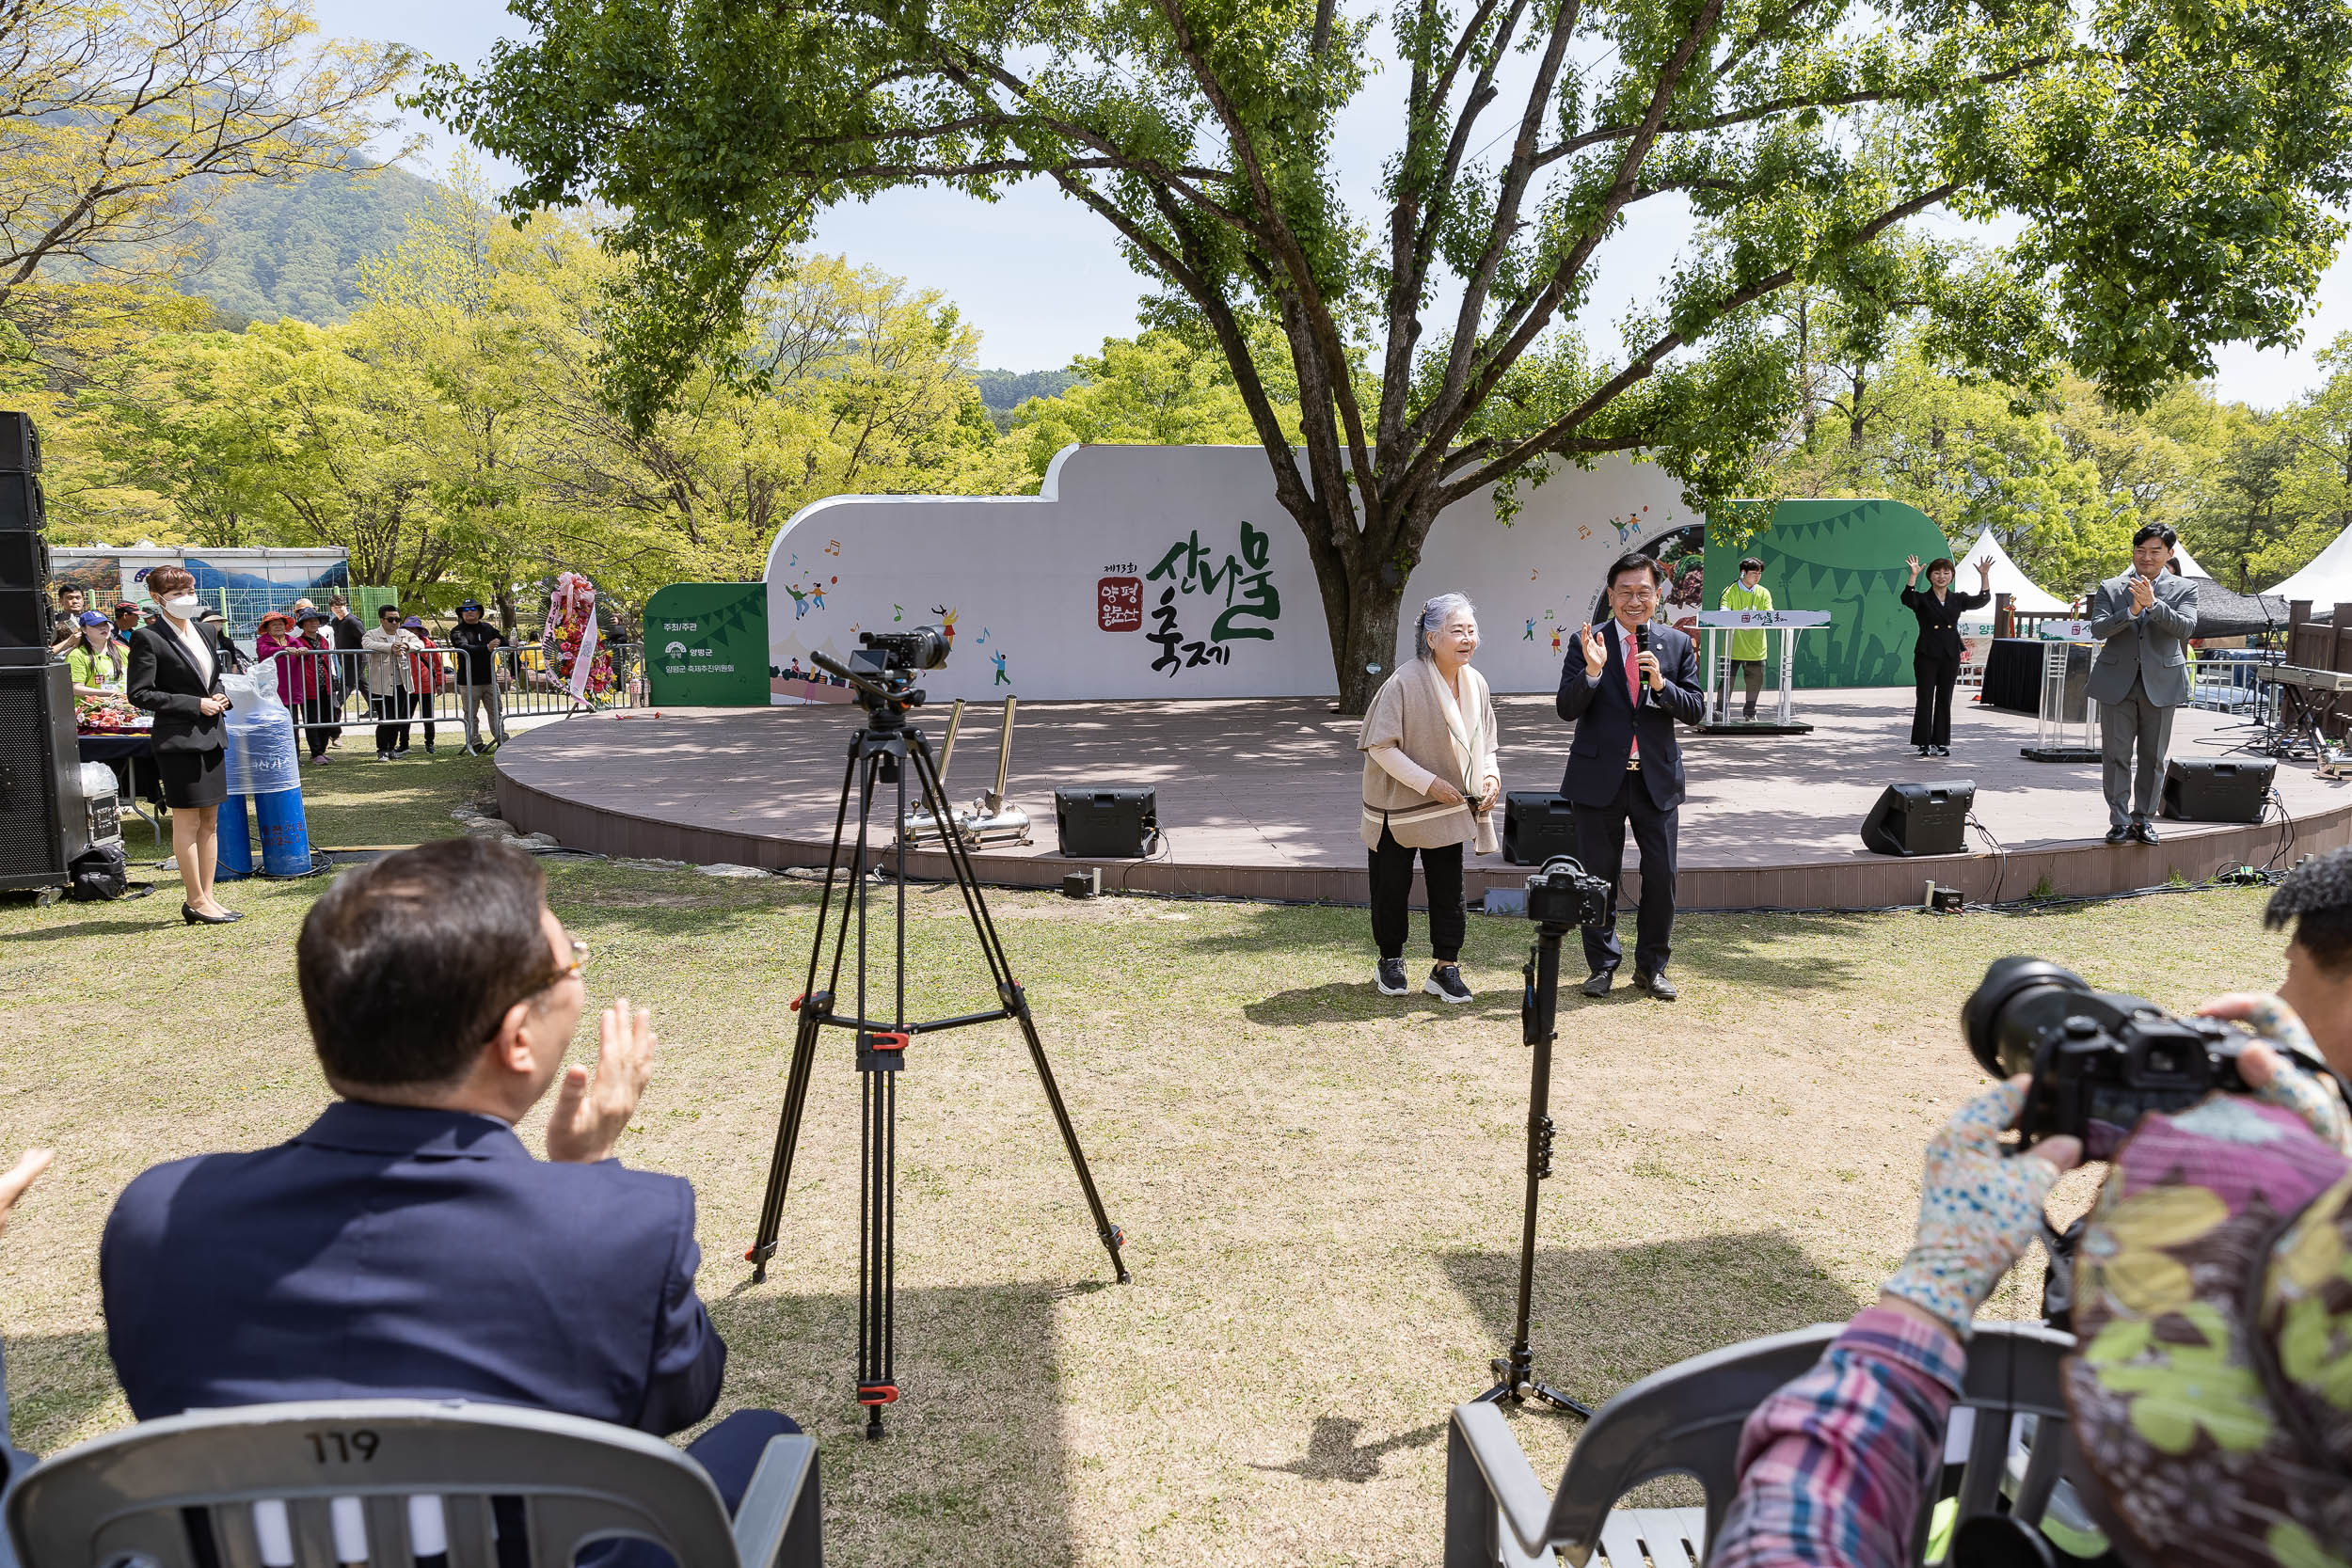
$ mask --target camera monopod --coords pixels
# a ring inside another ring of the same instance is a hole
[[[852,736],[803,991],[792,1006],[799,1018],[792,1056],[755,1241],[745,1255],[760,1282],[774,1254],[820,1034],[828,1026],[853,1032],[862,1103],[857,1402],[867,1409],[867,1437],[883,1436],[882,1409],[900,1396],[895,1376],[895,1148],[897,1088],[913,1041],[922,1035],[1009,1019],[1016,1021],[1119,1283],[1131,1281],[1121,1255],[1123,1235],[1107,1216],[1041,1040],[1030,1007],[988,911],[962,836],[947,831],[940,841],[989,969],[998,1006],[986,1010],[926,1021],[909,1020],[906,1007],[906,870],[909,773],[933,823],[954,820],[928,741],[905,716],[926,699],[904,670],[891,671],[886,651],[855,655],[866,668],[854,670],[815,654],[816,664],[849,683],[867,710],[866,722]],[[886,857],[868,843],[874,795],[879,784],[896,785],[894,952],[888,1018],[876,1018],[869,998],[868,927],[869,872]],[[854,1008],[840,1012],[842,973],[850,928],[855,927]],[[854,837],[848,832],[851,799],[858,804]],[[845,889],[837,916],[833,896],[839,880]]]
[[[1499,1381],[1471,1402],[1524,1402],[1528,1398],[1589,1419],[1593,1413],[1583,1402],[1534,1378],[1532,1366],[1531,1325],[1540,1181],[1550,1178],[1555,1129],[1548,1108],[1556,1017],[1560,956],[1563,940],[1575,924],[1543,916],[1562,912],[1538,905],[1538,887],[1560,863],[1557,858],[1529,885],[1530,913],[1540,918],[1537,939],[1522,970],[1521,1018],[1524,1042],[1533,1052],[1527,1137],[1523,1218],[1513,1339],[1505,1355],[1492,1359],[1490,1369]],[[1574,875],[1586,876],[1578,865]]]

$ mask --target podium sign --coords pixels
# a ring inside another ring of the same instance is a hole
[[[1829,625],[1834,618],[1829,611],[1720,610],[1700,612],[1696,617],[1705,649],[1704,665],[1708,696],[1707,715],[1700,728],[1706,733],[1808,734],[1813,727],[1792,717],[1793,674],[1796,639],[1800,632]],[[1731,638],[1741,631],[1765,635],[1767,663],[1777,672],[1776,699],[1772,719],[1735,719],[1731,717]]]

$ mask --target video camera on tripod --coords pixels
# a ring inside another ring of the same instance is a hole
[[[923,705],[926,694],[911,686],[916,673],[943,667],[951,650],[951,641],[943,626],[923,626],[901,632],[859,632],[860,648],[845,665],[821,653],[811,653],[813,663],[848,682],[863,705],[879,718],[887,712],[901,720],[907,709]]]

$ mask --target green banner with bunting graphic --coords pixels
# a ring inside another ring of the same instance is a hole
[[[1709,531],[1704,553],[1704,604],[1716,608],[1725,586],[1737,581],[1739,560],[1751,555],[1766,562],[1761,585],[1772,593],[1774,609],[1829,611],[1830,626],[1797,637],[1793,675],[1798,688],[1831,688],[1913,684],[1912,655],[1916,640],[1916,621],[1899,597],[1910,578],[1904,558],[1915,554],[1926,562],[1950,550],[1935,522],[1908,504],[1883,499],[1807,499],[1780,500],[1765,533],[1736,548]],[[1974,590],[1974,573],[1954,587]]]
[[[645,611],[645,658],[652,704],[661,706],[768,706],[769,703],[767,589],[764,582],[672,584],[653,594]]]

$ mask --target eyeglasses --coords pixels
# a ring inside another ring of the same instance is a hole
[[[567,934],[565,940],[573,959],[568,965],[557,967],[544,974],[518,993],[517,1002],[539,996],[567,979],[581,976],[590,955],[588,944]]]

